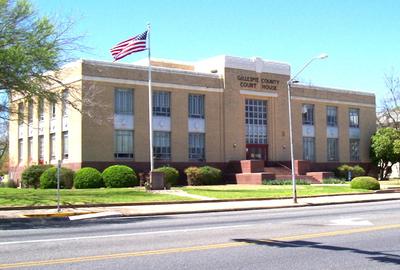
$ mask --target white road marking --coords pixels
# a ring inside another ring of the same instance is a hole
[[[327,225],[340,226],[371,226],[374,224],[370,222],[371,221],[360,219],[362,218],[343,218],[341,219],[331,220],[329,224]]]
[[[106,217],[114,217],[121,216],[123,215],[119,212],[114,212],[111,211],[107,212],[103,212],[87,214],[71,216],[68,218],[71,220],[80,220],[93,218]]]
[[[89,239],[97,239],[106,238],[121,237],[138,236],[158,234],[182,233],[189,232],[201,231],[214,230],[220,230],[234,228],[247,227],[254,226],[251,224],[242,224],[244,225],[222,226],[217,227],[197,228],[191,229],[171,230],[148,232],[144,232],[125,234],[98,235],[92,236],[73,237],[69,238],[58,238],[44,239],[30,240],[20,241],[0,242],[0,245],[23,244],[30,243],[57,242],[58,241],[69,241]]]

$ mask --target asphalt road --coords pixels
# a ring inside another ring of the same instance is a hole
[[[15,220],[11,221],[0,220],[0,269],[171,269],[355,269],[400,269],[400,201],[327,206],[232,212],[145,217],[126,217],[73,221],[62,219]]]

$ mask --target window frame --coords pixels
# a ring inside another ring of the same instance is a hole
[[[205,119],[205,95],[203,94],[189,94],[188,101],[188,114],[189,118],[192,118]]]
[[[334,106],[327,106],[326,109],[326,120],[327,126],[332,127],[337,127],[338,125],[338,107]],[[331,113],[334,112],[334,115]]]
[[[134,113],[134,91],[133,89],[123,88],[116,88],[114,91],[114,112],[115,114],[128,115],[133,115]]]
[[[188,138],[188,157],[190,161],[201,161],[199,162],[205,161],[205,134],[203,133],[190,132]]]
[[[133,159],[134,157],[134,132],[133,130],[129,130],[117,129],[118,130],[114,130],[114,158],[117,159]],[[125,146],[124,143],[128,143]],[[121,141],[118,140],[121,139]]]
[[[302,104],[302,124],[305,125],[314,125],[315,119],[314,120],[315,105],[313,104]]]
[[[171,132],[167,131],[153,131],[153,156],[154,160],[171,160]]]
[[[153,103],[152,106],[152,114],[153,116],[157,116],[170,117],[171,113],[171,93],[166,91],[153,91],[152,95],[152,99]]]
[[[360,109],[356,108],[349,108],[349,127],[352,128],[359,128],[360,126]]]

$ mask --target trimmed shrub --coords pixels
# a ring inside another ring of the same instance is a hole
[[[203,167],[189,167],[184,171],[187,176],[188,185],[196,186],[197,185],[211,185],[220,183],[222,177],[221,170],[218,169],[210,166],[205,166]]]
[[[86,168],[82,168],[75,173],[74,180],[74,187],[78,189],[97,188],[104,187],[104,183],[101,174],[97,169],[89,167],[84,167]]]
[[[348,174],[349,170],[351,173],[353,169],[354,168],[346,164],[340,166],[336,169],[336,173],[337,177],[338,177],[342,179],[346,179],[348,178]]]
[[[199,168],[200,180],[203,186],[204,185],[212,185],[219,184],[221,181],[222,176],[221,172],[222,171],[218,169],[210,166],[204,166]]]
[[[102,175],[104,182],[105,186],[109,188],[113,188],[130,187],[137,186],[139,183],[137,176],[134,170],[131,168],[125,165],[112,165],[114,166],[110,166],[103,171]]]
[[[189,186],[194,186],[201,185],[200,174],[199,168],[197,167],[192,166],[185,169],[184,171],[187,176],[187,181]]]
[[[356,177],[363,176],[365,175],[365,171],[361,166],[357,165],[353,167],[352,173],[352,177]]]
[[[24,187],[30,188],[31,187],[38,188],[40,184],[40,176],[41,176],[43,172],[52,167],[52,165],[33,165],[31,166],[30,166],[24,170],[21,176],[21,180]]]
[[[380,189],[380,185],[379,181],[375,178],[373,177],[364,176],[360,177],[357,177],[352,180],[350,184],[351,188],[356,189],[378,190]]]
[[[40,177],[40,188],[45,189],[50,189],[57,188],[57,169],[56,167],[52,167],[44,171]],[[61,167],[60,174],[60,188],[70,189],[73,186],[74,172],[73,170],[63,167]]]
[[[166,184],[170,186],[174,186],[177,184],[179,177],[179,172],[175,168],[167,166],[163,166],[154,170],[156,172],[160,172],[164,173],[165,177]]]

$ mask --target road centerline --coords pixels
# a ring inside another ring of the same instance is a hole
[[[250,242],[228,242],[225,243],[205,245],[186,247],[171,248],[165,249],[132,252],[98,255],[79,257],[64,258],[60,259],[37,261],[20,262],[5,264],[0,264],[0,269],[9,269],[21,267],[29,267],[60,264],[84,262],[102,260],[121,259],[119,258],[135,257],[166,254],[208,250],[215,249],[232,248],[237,247],[255,245]],[[259,240],[259,242],[290,241],[326,237],[344,235],[377,231],[395,229],[400,228],[400,224],[390,224],[386,225],[376,226],[365,228],[360,228],[344,230],[332,231],[317,233],[295,235],[289,236],[285,236],[262,240]]]

